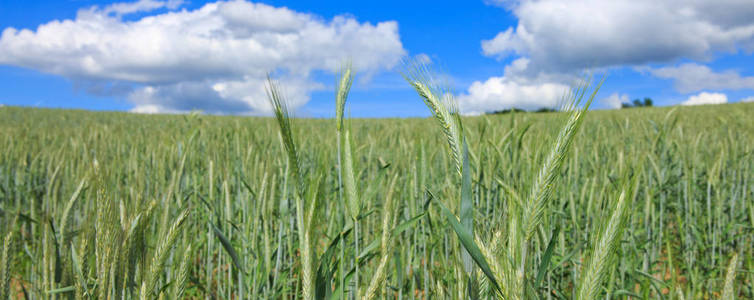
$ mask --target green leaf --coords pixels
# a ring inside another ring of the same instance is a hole
[[[84,277],[80,262],[74,246],[72,242],[71,245],[71,251],[72,263],[73,269],[75,272],[76,277],[79,283],[82,287],[86,293],[88,286],[87,288],[86,281],[86,277]]]
[[[502,292],[497,281],[481,251],[474,241],[471,233],[464,228],[453,213],[440,201],[435,202],[440,206],[442,211],[464,247],[471,257],[482,270],[491,282],[497,291]],[[431,192],[428,191],[432,198]]]
[[[333,275],[339,264],[344,263],[335,256],[340,241],[348,236],[352,231],[352,227],[347,227],[331,241],[326,251],[320,256],[318,261],[319,263],[317,270],[316,278],[315,299],[325,299],[331,296],[330,289],[331,289],[330,285],[333,279]]]
[[[246,272],[243,267],[240,263],[239,258],[237,253],[234,249],[230,242],[220,230],[212,223],[208,223],[212,228],[215,235],[220,241],[223,247],[230,256],[234,265],[243,273],[245,274]]]
[[[552,235],[545,252],[543,256],[539,267],[534,286],[535,290],[538,289],[546,273],[550,263],[552,256],[556,239],[560,231],[560,226],[558,225],[555,229]]]
[[[618,290],[613,293],[612,296],[629,296],[634,297],[638,299],[642,298],[642,296],[633,292],[623,289],[619,290]]]
[[[334,300],[341,299],[341,295],[342,295],[344,290],[344,286],[339,284],[338,284],[335,289],[335,290],[331,295],[329,299]],[[348,283],[349,282],[350,282],[355,272],[355,268],[352,268],[347,274],[345,277],[344,282]]]
[[[391,232],[393,236],[397,235],[403,232],[412,226],[426,214],[426,212],[423,212],[416,216],[415,216],[408,220],[400,224],[394,228]]]
[[[74,286],[69,286],[61,288],[60,288],[47,291],[46,293],[49,295],[56,294],[72,292],[76,289],[75,288]]]
[[[52,235],[54,243],[55,251],[55,258],[54,275],[54,279],[56,283],[60,283],[62,279],[62,261],[59,248],[59,245],[55,228],[52,217],[51,216],[48,220],[49,225],[53,234]]]
[[[372,251],[376,249],[380,244],[380,239],[375,239],[366,247],[359,253],[358,258],[360,260],[364,258],[368,254]]]
[[[471,185],[471,179],[468,155],[468,147],[465,139],[463,142],[463,156],[462,179],[461,195],[459,204],[460,210],[460,222],[466,232],[471,233],[471,240],[473,240],[474,227],[473,226],[473,207]],[[473,266],[471,258],[467,252],[462,253],[462,258],[464,266],[464,269],[469,276],[471,275]]]
[[[425,213],[422,213],[397,226],[391,231],[391,235],[397,235],[408,229],[412,225],[417,222],[420,218],[424,216]],[[361,260],[373,251],[377,249],[380,245],[381,239],[375,239],[369,244],[359,253],[358,258]]]

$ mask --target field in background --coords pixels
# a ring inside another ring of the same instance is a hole
[[[13,297],[67,297],[106,283],[137,294],[146,287],[170,295],[215,299],[295,298],[301,291],[300,260],[294,207],[286,174],[286,157],[274,119],[193,115],[149,115],[1,107],[0,112],[0,233],[8,247],[9,294]],[[619,198],[621,174],[636,173],[639,181],[616,261],[600,293],[622,298],[679,299],[720,298],[727,269],[732,254],[739,253],[734,288],[740,299],[754,299],[754,162],[754,103],[670,108],[644,108],[589,112],[559,175],[540,230],[535,234],[534,247],[545,249],[556,227],[560,228],[540,293],[553,298],[571,298],[585,250],[607,208]],[[361,228],[362,288],[366,287],[379,262],[379,247],[368,248],[382,233],[381,211],[386,197],[393,196],[394,224],[400,224],[381,295],[390,299],[452,299],[463,293],[461,247],[433,201],[457,198],[461,186],[452,161],[447,160],[447,143],[433,119],[353,119],[352,126],[355,172],[363,203]],[[476,234],[484,241],[491,240],[490,233],[506,223],[506,206],[520,194],[525,194],[564,121],[563,113],[516,114],[463,118],[470,155]],[[325,252],[347,224],[346,207],[339,194],[335,120],[293,119],[293,130],[304,174],[319,178],[316,209],[311,225],[314,249],[319,262],[327,260]],[[100,260],[133,259],[108,270],[100,270]],[[425,189],[431,190],[437,198],[429,202]],[[457,212],[456,201],[444,202],[452,210]],[[353,257],[353,253],[337,253],[331,257]],[[96,234],[99,229],[111,233],[105,237]],[[345,262],[345,272],[354,267]],[[352,251],[350,246],[336,251]]]

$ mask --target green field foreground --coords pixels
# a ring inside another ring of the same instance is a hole
[[[448,142],[434,119],[349,119],[355,188],[361,205],[356,216],[339,182],[338,136],[335,119],[293,119],[291,125],[301,176],[294,177],[274,118],[191,115],[156,115],[1,107],[0,118],[0,232],[2,239],[0,297],[19,299],[155,299],[269,299],[371,297],[389,299],[459,299],[478,292],[485,299],[497,294],[481,269],[465,261],[465,251],[441,206],[459,216],[459,197],[463,185],[448,150]],[[600,285],[591,292],[597,297],[623,299],[754,299],[754,103],[668,108],[641,108],[588,112],[555,179],[550,200],[545,203],[540,226],[531,235],[531,254],[525,264],[534,266],[525,276],[527,294],[548,299],[576,299],[587,255],[603,250],[616,252],[608,262]],[[494,232],[515,232],[507,225],[514,207],[528,196],[537,175],[568,115],[562,113],[518,113],[462,118],[467,143],[473,227],[478,244],[492,247],[506,237],[494,236]],[[594,242],[625,188],[628,211],[617,246],[606,250]],[[501,250],[493,254],[502,266],[508,259]],[[303,294],[305,285],[316,288],[312,295]],[[301,241],[308,241],[312,248],[302,252]]]

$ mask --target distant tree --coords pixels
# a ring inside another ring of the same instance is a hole
[[[489,112],[485,113],[489,115],[500,114],[504,114],[524,112],[543,113],[552,112],[556,112],[557,110],[553,108],[546,107],[542,107],[538,109],[530,111],[514,107],[514,108],[499,110]]]
[[[539,113],[541,113],[556,112],[557,110],[553,108],[545,107],[543,107],[538,109],[534,112]]]
[[[621,103],[621,108],[643,107],[652,107],[653,105],[653,101],[650,97],[646,97],[642,100],[638,98],[631,101],[633,102],[627,102]]]
[[[507,114],[513,112],[525,112],[525,110],[517,108],[514,107],[514,108],[500,110],[496,110],[491,112],[487,112],[487,114]]]

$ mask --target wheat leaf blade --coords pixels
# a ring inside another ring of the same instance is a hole
[[[459,239],[464,248],[479,267],[492,283],[496,290],[500,292],[501,290],[497,280],[488,263],[481,251],[473,239],[473,235],[469,232],[466,229],[458,220],[456,216],[440,201],[435,201],[440,207],[443,214],[446,218]]]
[[[244,268],[240,261],[238,254],[228,238],[222,233],[218,227],[210,223],[210,225],[216,238],[220,241],[223,248],[226,252],[230,256],[234,266],[243,273],[247,273]]]

